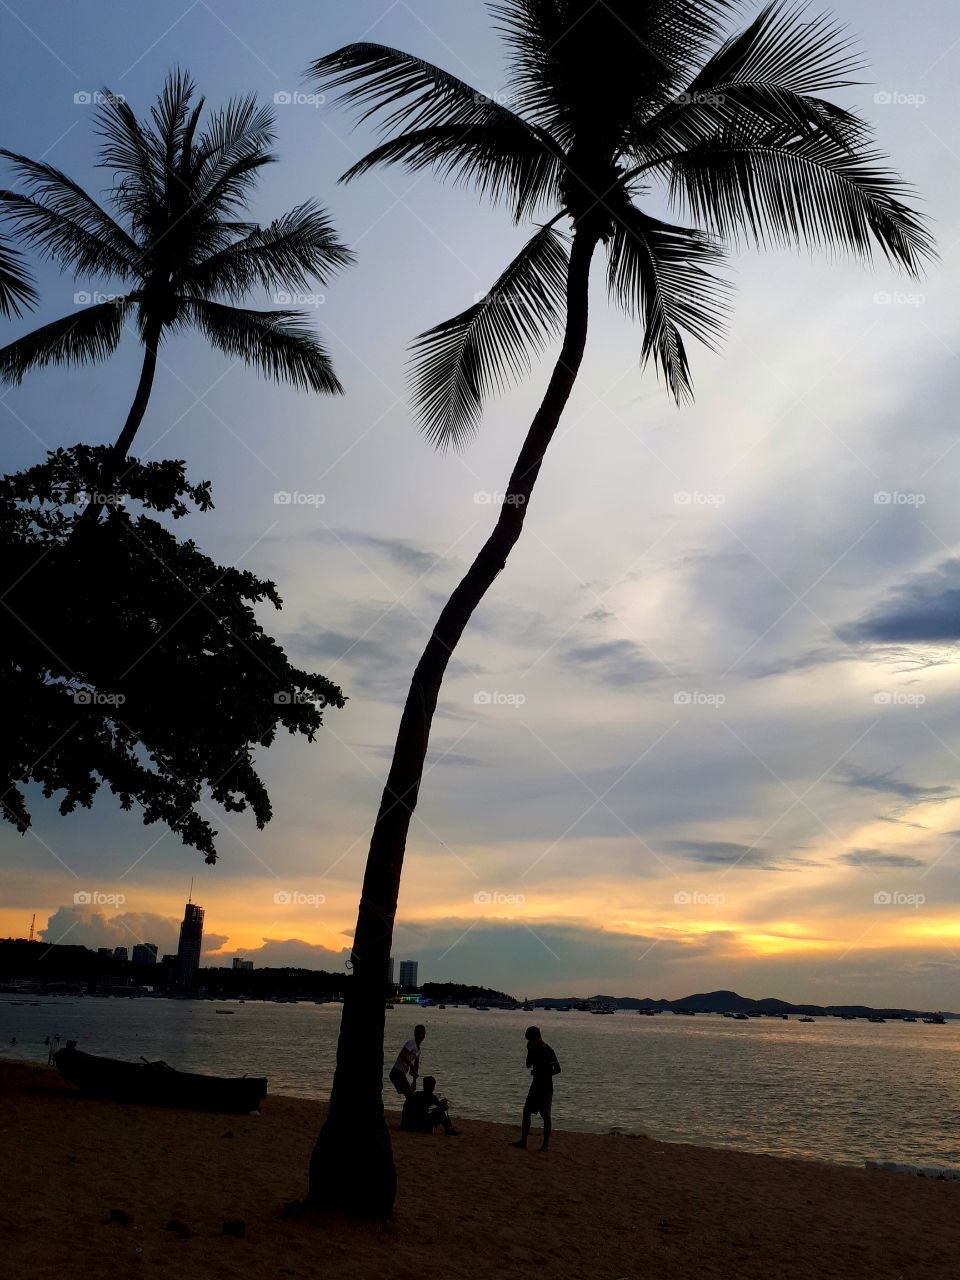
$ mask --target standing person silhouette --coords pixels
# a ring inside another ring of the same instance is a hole
[[[547,1151],[552,1128],[553,1077],[561,1072],[561,1068],[555,1052],[542,1038],[539,1028],[532,1026],[526,1029],[527,1052],[526,1065],[531,1072],[532,1080],[522,1113],[522,1130],[520,1139],[509,1145],[521,1149],[527,1149],[532,1114],[540,1114],[543,1122],[543,1137],[540,1152]]]
[[[415,1091],[419,1070],[420,1047],[425,1037],[426,1029],[423,1024],[417,1024],[414,1029],[414,1036],[405,1042],[389,1075],[390,1080],[399,1095],[406,1099]],[[412,1079],[412,1085],[408,1078],[408,1072]]]

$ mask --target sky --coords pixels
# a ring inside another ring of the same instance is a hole
[[[719,988],[798,1000],[960,1008],[960,672],[960,559],[957,268],[960,15],[951,0],[925,0],[922,22],[894,0],[835,0],[831,7],[869,56],[868,82],[836,96],[863,111],[932,219],[942,259],[917,283],[889,269],[799,252],[735,254],[736,307],[722,353],[692,350],[697,402],[678,411],[652,370],[639,370],[640,329],[607,303],[600,261],[593,270],[589,350],[513,555],[476,615],[446,678],[404,869],[393,954],[420,961],[420,979],[486,983],[518,994],[679,996]],[[102,794],[91,809],[67,818],[31,789],[32,830],[0,829],[0,935],[24,936],[35,911],[41,938],[99,946],[151,941],[171,951],[190,882],[206,913],[205,959],[344,969],[369,836],[410,674],[439,609],[491,527],[514,457],[548,379],[550,352],[519,386],[488,405],[479,437],[463,454],[435,452],[419,432],[404,380],[407,342],[484,293],[525,238],[506,213],[425,173],[375,172],[345,187],[336,181],[376,137],[302,79],[307,63],[351,40],[393,44],[441,64],[491,96],[506,92],[503,51],[480,0],[355,0],[317,5],[310,0],[156,0],[151,4],[2,3],[2,146],[52,163],[101,195],[89,99],[104,86],[144,113],[170,67],[188,67],[211,104],[251,91],[276,104],[279,155],[253,199],[252,216],[266,222],[311,196],[323,202],[358,263],[309,301],[347,394],[334,400],[277,387],[187,335],[168,341],[135,452],[142,458],[186,458],[192,477],[212,481],[216,509],[178,523],[210,556],[275,580],[285,607],[262,617],[296,662],[338,681],[349,698],[312,745],[285,737],[258,758],[276,813],[266,828],[210,805],[219,834],[216,866]],[[140,356],[132,333],[106,365],[42,371],[0,395],[0,461],[6,473],[37,462],[48,448],[115,439],[135,389]],[[78,284],[41,264],[42,304],[30,318],[2,324],[8,340],[70,310]],[[277,493],[319,495],[284,504]]]

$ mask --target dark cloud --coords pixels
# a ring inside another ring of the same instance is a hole
[[[876,820],[890,824],[901,825],[915,829],[922,830],[929,830],[930,828],[919,822],[910,821],[894,816],[882,815],[877,815]],[[946,833],[960,835],[960,832]]]
[[[898,796],[907,801],[939,801],[949,799],[955,794],[949,786],[925,786],[911,783],[894,775],[893,771],[883,772],[873,772],[860,769],[854,766],[848,766],[840,772],[836,781],[853,789],[870,791],[882,794]]]
[[[770,870],[792,869],[804,865],[815,865],[811,862],[789,855],[778,854],[736,842],[671,840],[659,846],[674,855],[707,866],[737,866]]]
[[[344,545],[358,551],[367,550],[383,556],[393,564],[413,571],[419,575],[427,575],[447,562],[445,557],[433,552],[419,544],[402,538],[385,537],[355,530],[337,529],[317,531],[313,536],[317,539],[333,545]]]
[[[565,643],[560,649],[561,661],[568,666],[581,668],[587,675],[603,684],[617,688],[651,682],[663,677],[665,670],[660,662],[650,659],[639,645],[626,638],[607,641]]]
[[[955,643],[960,640],[960,558],[950,558],[930,572],[915,574],[899,585],[864,618],[844,630],[848,638],[861,642],[887,644]]]
[[[921,860],[908,854],[886,853],[880,850],[855,848],[848,851],[838,856],[837,861],[849,866],[868,868],[876,867],[883,868],[918,868],[927,865]]]

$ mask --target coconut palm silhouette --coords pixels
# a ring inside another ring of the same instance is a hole
[[[413,390],[423,429],[434,444],[462,446],[477,428],[484,399],[529,366],[530,357],[556,335],[562,342],[544,396],[523,442],[493,530],[440,614],[411,681],[369,851],[352,951],[353,982],[343,1013],[330,1109],[312,1159],[309,1201],[382,1217],[392,1212],[396,1177],[381,1103],[385,982],[406,839],[418,795],[431,725],[445,668],[475,608],[502,569],[523,528],[540,467],[575,382],[588,334],[588,272],[597,249],[606,251],[609,295],[642,326],[641,363],[652,360],[678,402],[692,395],[685,336],[713,346],[722,333],[729,291],[718,271],[726,250],[746,243],[847,251],[865,259],[877,252],[911,274],[933,253],[931,237],[900,179],[887,166],[864,119],[820,96],[850,83],[861,63],[845,34],[826,17],[809,17],[795,7],[766,6],[743,32],[727,36],[725,23],[742,7],[736,0],[506,0],[490,7],[507,45],[510,73],[505,93],[493,99],[422,58],[374,43],[351,44],[313,63],[315,80],[378,122],[386,138],[344,176],[351,180],[380,165],[399,165],[474,186],[483,197],[509,208],[516,221],[539,220],[536,231],[480,301],[417,338],[413,347]],[[642,207],[656,189],[688,222],[663,222]]]

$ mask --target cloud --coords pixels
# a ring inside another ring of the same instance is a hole
[[[650,660],[639,645],[627,639],[564,644],[560,650],[561,660],[568,666],[581,668],[587,675],[603,684],[616,688],[651,682],[664,676],[665,670],[660,662]]]
[[[737,842],[671,840],[660,846],[676,856],[708,866],[739,866],[770,870],[793,869],[800,866],[816,864],[792,855],[780,855]]]
[[[848,851],[838,856],[837,861],[846,865],[863,868],[877,867],[882,868],[918,868],[927,865],[921,860],[909,854],[885,853],[881,850],[856,848]]]
[[[839,783],[853,789],[872,791],[882,794],[895,795],[909,801],[919,801],[936,802],[951,798],[955,794],[949,786],[924,786],[908,782],[895,776],[892,770],[887,772],[873,772],[860,769],[854,766],[847,766],[835,780]]]
[[[931,571],[915,574],[894,588],[874,610],[858,622],[845,629],[848,638],[861,642],[887,644],[914,644],[955,643],[960,641],[960,558],[950,558]]]
[[[417,543],[406,539],[380,536],[361,531],[342,529],[317,531],[313,536],[317,539],[328,543],[344,545],[353,549],[366,549],[384,557],[397,566],[413,571],[419,576],[428,575],[436,569],[448,562],[446,557],[437,554]]]
[[[49,916],[46,926],[38,930],[38,936],[52,945],[83,945],[91,948],[124,946],[130,948],[139,943],[146,942],[157,943],[159,955],[176,951],[179,935],[179,921],[174,918],[149,913],[119,912],[110,916],[83,906],[62,906]]]
[[[333,950],[320,944],[315,944],[296,938],[281,939],[263,938],[261,947],[243,948],[242,953],[245,959],[254,961],[256,968],[274,968],[291,967],[306,968],[331,972],[343,972],[350,953],[348,949]],[[205,947],[204,962],[209,965],[222,967],[231,963],[236,949],[216,955],[207,955]]]

